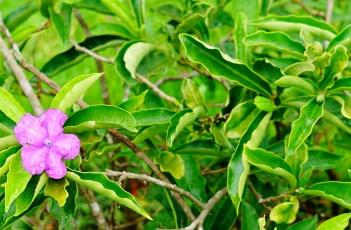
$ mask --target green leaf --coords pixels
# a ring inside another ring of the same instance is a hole
[[[20,6],[13,10],[8,14],[6,16],[4,19],[4,22],[8,29],[11,31],[18,27],[23,23],[32,15],[33,15],[36,10],[38,10],[38,6],[37,2],[29,2],[25,4],[21,4]]]
[[[241,230],[259,230],[258,217],[258,215],[254,207],[252,207],[249,203],[245,202],[242,202],[242,206],[241,225]]]
[[[121,103],[119,106],[120,107],[130,112],[133,112],[137,110],[144,105],[146,96],[149,91],[150,90],[145,90],[145,91],[138,95],[131,97],[127,100]]]
[[[144,10],[144,0],[130,0],[131,5],[137,22],[138,27],[141,28],[144,23],[144,18],[143,14]]]
[[[202,155],[206,155],[222,157],[230,157],[232,153],[232,152],[222,150],[224,149],[219,149],[215,144],[211,138],[211,140],[205,139],[203,140],[199,139],[201,140],[197,140],[178,146],[171,150],[175,153],[182,154],[186,154],[197,155],[195,154]]]
[[[314,95],[315,95],[317,90],[313,83],[313,82],[308,79],[300,77],[292,76],[288,75],[282,77],[275,82],[275,85],[282,87],[294,87],[298,90],[305,94]]]
[[[171,173],[174,178],[179,179],[183,177],[185,172],[185,168],[183,159],[177,154],[173,154],[169,152],[163,152],[159,157],[158,162],[160,165],[161,172],[162,171]]]
[[[6,134],[12,134],[14,128],[16,124],[14,121],[9,118],[0,110],[0,132],[2,132]]]
[[[341,32],[336,35],[333,40],[331,40],[327,48],[327,51],[329,51],[331,50],[338,45],[346,45],[350,43],[351,41],[351,25],[346,26]]]
[[[58,220],[59,224],[59,229],[70,229],[71,225],[70,221],[74,219],[77,207],[77,202],[78,188],[77,183],[71,181],[67,187],[66,188],[67,191],[69,195],[64,206],[62,207],[59,206],[58,203],[52,200],[50,208],[50,214],[51,214]]]
[[[27,172],[23,167],[22,165],[20,153],[19,153],[14,156],[9,165],[9,171],[7,175],[7,181],[5,187],[5,211],[7,212],[9,209],[11,205],[20,195],[26,188],[26,187],[32,176],[32,175]]]
[[[336,80],[333,86],[328,90],[328,94],[332,94],[337,93],[344,90],[350,90],[351,88],[351,77],[347,78],[343,78]]]
[[[287,75],[299,76],[301,74],[307,72],[312,72],[315,70],[315,66],[312,64],[308,62],[297,62],[291,65],[290,65],[283,70],[284,74]]]
[[[240,205],[241,199],[244,189],[248,172],[248,162],[244,161],[243,156],[244,144],[250,141],[255,135],[255,130],[259,131],[261,136],[265,135],[264,134],[263,129],[264,131],[268,123],[267,116],[265,118],[265,112],[259,112],[254,118],[241,137],[237,146],[232,156],[228,165],[227,178],[227,183],[228,193],[238,213]],[[259,141],[259,137],[257,141]]]
[[[254,100],[254,103],[258,109],[262,110],[260,111],[273,112],[276,108],[276,107],[274,103],[271,99],[264,97],[260,96],[256,96]]]
[[[61,6],[60,11],[61,12],[57,13],[54,8],[50,9],[49,10],[51,18],[56,30],[58,33],[63,43],[66,44],[68,43],[70,34],[71,22],[72,6],[68,4],[64,3]]]
[[[14,135],[8,135],[10,136],[1,137],[0,140],[0,150],[3,150],[8,148],[14,146],[18,145],[18,143]]]
[[[185,109],[178,112],[175,115],[174,114],[170,120],[170,124],[167,133],[167,137],[166,137],[168,145],[171,147],[175,139],[184,128],[195,121],[199,116],[200,114],[204,113],[204,111],[203,107],[197,107],[192,110],[190,109]]]
[[[100,78],[102,74],[100,73],[95,73],[93,74],[86,74],[76,77],[65,84],[57,94],[54,98],[51,103],[50,108],[54,108],[59,109],[64,112],[75,102],[82,97],[89,88]]]
[[[270,219],[278,224],[290,224],[294,222],[296,218],[296,214],[297,214],[299,208],[299,204],[298,200],[294,197],[291,197],[290,201],[288,202],[284,202],[279,204],[272,209],[270,213]]]
[[[296,150],[300,147],[312,132],[313,128],[318,121],[323,115],[323,107],[324,103],[317,103],[316,99],[312,99],[302,107],[300,111],[300,115],[298,119],[293,122],[292,125],[291,131],[286,149],[286,154],[289,155],[294,154]]]
[[[318,222],[318,218],[319,217],[315,216],[312,218],[305,219],[299,222],[288,227],[287,230],[313,230],[317,229]]]
[[[334,50],[334,51],[331,56],[330,63],[330,65],[325,69],[322,82],[320,82],[320,86],[322,89],[331,87],[333,83],[334,77],[335,76],[341,74],[346,67],[347,67],[348,61],[348,55],[347,50],[344,46],[340,45],[337,45]]]
[[[303,165],[303,168],[311,168],[319,170],[326,170],[336,168],[341,162],[344,158],[344,156],[329,152],[317,149],[309,149],[308,152],[308,158],[307,162]]]
[[[290,185],[293,189],[296,186],[297,182],[295,176],[294,176],[290,167],[284,160],[276,154],[272,152],[259,148],[254,148],[254,149],[247,146],[244,146],[244,153],[247,161],[251,164],[269,173],[271,173],[280,176],[286,180]]]
[[[134,132],[138,131],[135,129],[136,123],[134,117],[127,111],[121,108],[115,106],[109,105],[96,105],[94,106],[90,106],[84,109],[80,110],[73,114],[68,119],[65,124],[65,131],[70,132],[83,132],[89,130],[99,129],[104,128],[122,128]]]
[[[197,107],[201,106],[205,107],[205,104],[201,94],[200,93],[198,88],[195,83],[195,82],[190,79],[185,79],[183,82],[181,89],[183,97],[188,107],[193,109]]]
[[[351,191],[351,182],[328,181],[327,181],[325,182],[320,182],[313,185],[309,187],[304,191],[303,190],[303,194],[313,196],[318,196],[328,200],[330,200],[336,203],[349,209],[351,209],[351,193],[348,191]]]
[[[260,76],[247,66],[243,64],[237,62],[231,58],[227,55],[222,53],[219,49],[208,45],[195,38],[188,34],[180,34],[179,38],[185,48],[188,58],[192,61],[200,64],[207,68],[210,73],[215,77],[224,77],[232,81],[237,82],[242,85],[252,90],[267,96],[271,96],[271,89],[268,83],[263,80],[261,76]]]
[[[0,176],[4,175],[8,170],[9,169],[9,165],[12,160],[15,156],[15,154],[19,151],[19,147],[10,147],[10,148],[0,151]]]
[[[108,179],[104,173],[92,172],[82,172],[71,170],[67,173],[66,177],[85,187],[94,191],[114,201],[131,209],[149,219],[151,218],[145,211],[137,202],[134,197],[123,189],[119,184]]]
[[[319,37],[329,39],[333,39],[336,33],[333,27],[332,27],[327,23],[321,20],[316,19],[312,17],[304,16],[286,15],[288,16],[270,16],[262,18],[255,22],[254,25],[264,29],[280,31],[289,32],[299,32],[303,30],[308,31]]]
[[[248,46],[254,46],[265,47],[292,54],[298,56],[296,57],[304,58],[303,54],[305,50],[304,46],[300,43],[292,39],[286,34],[282,32],[275,32],[257,31],[256,33],[252,34],[249,35],[244,38],[244,43]]]
[[[49,196],[56,200],[59,206],[62,207],[65,205],[66,201],[66,200],[69,195],[66,189],[66,188],[69,184],[69,183],[65,178],[61,178],[63,179],[57,180],[51,179],[47,180],[46,186],[44,191],[44,195],[47,196]]]
[[[183,155],[179,157],[181,157],[183,161],[184,167],[184,176],[177,180],[176,181],[177,185],[184,189],[188,191],[200,200],[205,201],[207,196],[206,193],[206,180],[201,174],[201,170],[200,166],[196,160],[195,161],[192,155]]]
[[[15,122],[18,122],[20,119],[25,113],[24,109],[22,107],[10,93],[2,87],[0,87],[0,99],[1,97],[0,104],[0,109],[7,117],[11,119]]]
[[[136,125],[139,126],[149,126],[163,124],[168,124],[170,121],[171,117],[175,114],[173,111],[163,108],[155,108],[153,109],[148,109],[142,110],[135,112],[132,114],[134,117],[136,121]]]
[[[137,70],[138,66],[145,56],[147,56],[151,51],[155,49],[154,45],[148,43],[135,41],[131,41],[124,44],[120,49],[115,59],[115,63],[117,72],[125,79],[127,83],[131,84],[135,84],[136,83],[135,79],[136,79]]]
[[[27,211],[44,186],[47,180],[47,175],[45,174],[40,175],[42,176],[32,176],[25,189],[18,197],[15,202],[16,206],[16,209],[15,216],[18,216]]]
[[[351,213],[346,213],[339,215],[329,219],[325,221],[320,225],[318,226],[317,230],[331,230],[329,229],[338,230],[342,230],[346,229],[349,225],[349,221],[351,217]]]
[[[129,29],[134,29],[134,24],[133,22],[134,20],[130,11],[130,7],[129,9],[126,4],[122,3],[119,1],[101,0],[101,2],[115,14]]]
[[[234,107],[230,113],[229,117],[225,123],[225,131],[228,138],[237,138],[242,136],[246,129],[252,121],[256,116],[259,111],[254,104],[253,101],[246,101],[242,103],[241,103]]]
[[[130,31],[122,25],[113,23],[101,23],[97,24],[91,28],[91,34],[94,36],[109,35],[113,35],[121,37],[121,38],[130,39],[134,38]]]
[[[84,59],[91,56],[89,56],[81,51],[77,51],[73,45],[71,48],[63,52],[58,54],[53,57],[41,68],[41,72],[44,72],[47,76],[52,77],[56,75],[66,69],[80,62]],[[95,52],[119,44],[125,39],[120,36],[112,35],[103,35],[101,36],[93,36],[88,38],[82,42],[79,43],[79,45]]]
[[[346,118],[351,119],[351,97],[348,95],[334,95],[333,97],[340,105],[341,103],[341,114]]]
[[[233,33],[234,42],[235,50],[235,57],[240,60],[244,63],[247,63],[249,58],[249,52],[246,45],[244,43],[244,38],[247,34],[247,17],[245,13],[241,12],[236,15],[235,22],[235,29]]]

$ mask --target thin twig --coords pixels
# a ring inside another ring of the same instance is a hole
[[[222,168],[213,170],[208,170],[210,169],[205,170],[201,173],[204,177],[204,175],[209,175],[218,174],[226,171],[227,169],[227,167]]]
[[[100,82],[103,100],[104,100],[105,104],[110,104],[110,101],[108,89],[106,81],[106,76],[104,72],[103,61],[101,61],[97,59],[95,59],[96,66],[97,70],[97,72],[103,73],[103,74],[100,78]],[[89,37],[92,35],[88,25],[81,14],[80,13],[78,9],[74,9],[74,14],[76,18],[81,26],[86,36]],[[75,45],[76,49],[78,48]]]
[[[198,217],[188,226],[184,228],[180,228],[179,230],[193,230],[197,228],[201,230],[203,230],[203,224],[206,218],[209,213],[213,208],[227,193],[227,188],[225,187],[217,192],[210,200],[206,203],[204,208]]]
[[[160,97],[164,99],[169,102],[178,107],[181,107],[181,105],[175,97],[170,96],[164,92],[154,84],[146,78],[140,75],[137,75],[137,79],[138,79],[143,83],[145,84],[154,92]]]
[[[334,0],[327,0],[326,12],[325,21],[329,23],[331,23],[333,11],[334,4]]]
[[[117,225],[117,226],[113,228],[115,229],[122,229],[130,227],[135,225],[141,222],[147,218],[144,217],[140,217],[131,222]]]
[[[290,190],[289,192],[285,192],[276,196],[275,196],[264,198],[259,199],[259,203],[262,204],[273,202],[275,202],[288,197],[291,193]]]
[[[147,175],[145,174],[141,174],[126,172],[125,171],[121,172],[109,170],[107,170],[106,173],[107,176],[114,176],[119,177],[125,179],[135,179],[143,181],[147,181],[156,184],[160,186],[174,191],[188,198],[192,201],[198,206],[202,208],[204,208],[204,204],[195,197],[190,193],[182,188],[178,187],[174,184],[169,183],[158,179]]]
[[[125,145],[133,151],[137,156],[139,158],[145,162],[151,169],[161,180],[165,182],[170,183],[169,179],[163,174],[152,160],[147,156],[145,152],[140,149],[139,147],[126,137],[122,134],[116,130],[112,129],[109,129],[109,131],[114,137]],[[192,220],[196,219],[189,207],[178,193],[171,191],[171,194],[182,208],[187,217],[191,220]]]
[[[104,217],[103,212],[93,193],[89,190],[84,189],[86,188],[81,188],[81,191],[83,195],[88,202],[90,206],[92,214],[95,218],[97,221],[98,229],[101,230],[107,230],[109,229],[106,221]]]
[[[81,46],[77,43],[73,41],[71,41],[72,45],[74,46],[76,50],[86,54],[90,56],[96,60],[110,64],[114,64],[113,60],[100,55],[86,48]]]
[[[310,15],[315,16],[317,16],[324,17],[324,13],[313,9],[304,4],[304,2],[300,0],[292,0],[292,2],[298,4],[304,11]]]
[[[25,75],[23,71],[16,61],[10,50],[3,39],[1,35],[0,38],[0,51],[4,57],[5,60],[8,65],[15,76],[24,94],[25,94],[33,108],[33,109],[37,115],[41,114],[43,111],[43,109],[39,99],[35,93],[33,89]],[[0,26],[3,32],[7,34],[7,31],[4,23],[3,22],[1,14],[0,15]]]

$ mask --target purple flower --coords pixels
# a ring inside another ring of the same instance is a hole
[[[54,109],[50,109],[38,117],[33,116],[30,114],[25,114],[17,124],[14,130],[17,141],[23,146],[21,153],[22,162],[24,169],[33,175],[42,173],[45,171],[50,178],[57,179],[63,178],[66,174],[67,170],[65,165],[64,160],[74,159],[79,154],[80,148],[80,141],[76,135],[63,133],[63,126],[68,116],[59,110]]]

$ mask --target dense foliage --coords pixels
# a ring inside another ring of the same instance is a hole
[[[0,228],[27,229],[116,229],[120,228],[141,229],[236,229],[343,230],[349,225],[351,202],[350,166],[351,162],[351,70],[349,62],[351,50],[351,1],[345,0],[75,0],[24,0],[18,1],[0,0],[0,213]],[[63,179],[48,178],[47,174],[31,175],[22,167],[21,148],[15,137],[13,129],[25,113],[39,115],[49,108],[59,109],[69,116],[64,125],[64,131],[78,136],[81,142],[80,157],[65,162],[69,170]]]

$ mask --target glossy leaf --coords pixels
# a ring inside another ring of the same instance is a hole
[[[41,176],[33,176],[28,183],[25,189],[18,197],[15,202],[16,206],[16,209],[15,216],[18,216],[28,210],[31,205],[35,199],[39,194],[44,186],[47,180],[48,179],[46,174],[42,174]]]
[[[145,211],[137,202],[134,197],[123,189],[119,184],[108,179],[105,174],[101,173],[91,172],[82,172],[71,170],[67,173],[66,177],[74,181],[82,186],[86,187],[118,203],[127,207],[144,216],[149,219],[151,219]]]
[[[123,26],[119,24],[109,23],[100,23],[91,28],[91,32],[93,36],[112,35],[116,36],[120,36],[122,38],[128,39],[132,39],[133,37],[133,36],[129,30]]]
[[[335,168],[341,163],[344,158],[344,156],[329,152],[317,149],[309,149],[308,152],[308,161],[302,166],[305,168],[311,168],[319,170],[325,170]]]
[[[69,132],[83,132],[89,130],[99,129],[104,128],[122,128],[134,132],[138,131],[135,129],[136,123],[134,117],[127,111],[121,108],[115,106],[109,105],[96,105],[94,106],[90,106],[84,109],[80,110],[73,114],[68,119],[65,124],[65,130]]]
[[[247,34],[247,28],[248,22],[247,17],[245,13],[242,12],[236,15],[235,25],[235,29],[233,33],[234,42],[235,50],[235,57],[240,60],[244,63],[247,63],[248,59],[249,53],[248,49],[246,45],[243,41],[244,38]]]
[[[272,152],[270,152],[260,148],[251,148],[247,146],[244,147],[244,152],[246,160],[251,164],[269,173],[271,173],[282,177],[289,183],[291,187],[295,187],[297,183],[295,176],[294,176],[290,167],[285,161],[276,154]]]
[[[291,134],[290,132],[289,140],[287,145],[286,150],[287,155],[293,154],[304,142],[312,132],[313,128],[318,121],[323,115],[323,107],[324,103],[317,103],[316,99],[312,99],[301,108],[299,118],[292,123]]]
[[[264,29],[281,31],[290,32],[299,32],[302,30],[310,31],[315,35],[323,38],[330,39],[334,38],[336,33],[333,27],[323,21],[311,17],[305,16],[299,16],[290,15],[286,16],[269,16],[258,20],[254,25]]]
[[[305,50],[304,46],[300,43],[291,39],[288,35],[282,32],[273,32],[257,31],[256,33],[252,34],[249,35],[245,37],[244,42],[247,46],[253,46],[266,47],[272,49],[289,53],[296,55],[298,57],[303,57],[303,53]]]
[[[351,182],[328,181],[327,181],[325,182],[320,182],[313,185],[307,188],[303,193],[307,195],[314,196],[322,197],[322,198],[330,200],[336,203],[349,209],[351,209],[351,193],[349,192],[351,188]]]
[[[349,225],[349,222],[351,217],[351,213],[346,213],[339,215],[329,219],[325,221],[321,224],[318,226],[317,230],[327,230],[331,229],[338,230],[342,230],[346,229]]]
[[[259,131],[264,130],[268,122],[264,120],[265,114],[264,112],[259,112],[254,118],[241,137],[237,146],[232,156],[228,165],[227,178],[227,183],[228,193],[238,213],[239,208],[245,185],[248,172],[248,163],[243,160],[243,156],[244,144],[250,141],[252,137],[255,130],[259,128]],[[263,135],[263,133],[260,134]]]
[[[227,55],[222,53],[219,49],[208,45],[195,38],[190,35],[186,34],[181,34],[179,38],[185,48],[188,58],[192,61],[200,64],[204,66],[213,76],[218,77],[224,77],[232,81],[237,82],[242,85],[252,90],[267,96],[270,96],[271,92],[270,86],[256,73],[247,66],[243,64],[237,62],[231,58]]]
[[[242,202],[242,210],[241,225],[242,223],[241,229],[244,230],[259,230],[258,217],[258,215],[254,207],[252,207],[249,203],[245,202]]]
[[[351,25],[346,26],[341,32],[336,35],[333,40],[331,40],[327,48],[327,51],[329,51],[331,50],[338,45],[346,45],[350,43],[351,41]]]
[[[181,110],[174,115],[172,117],[170,120],[170,124],[167,133],[167,142],[169,146],[172,146],[174,140],[184,128],[196,120],[204,111],[203,107],[197,107],[192,110],[190,109]]]
[[[69,184],[69,182],[64,178],[63,178],[59,180],[55,180],[51,179],[47,180],[46,186],[44,191],[44,195],[49,196],[56,200],[59,206],[62,207],[65,205],[66,201],[66,200],[69,195],[66,189],[66,188]]]
[[[174,112],[170,110],[163,108],[156,108],[154,109],[148,109],[142,110],[135,112],[132,114],[134,117],[136,121],[136,126],[147,126],[163,124],[167,124],[169,123],[171,118],[174,114]]]
[[[9,165],[12,160],[15,156],[15,154],[19,151],[19,147],[13,147],[0,151],[0,176],[4,175],[8,170],[9,169]]]
[[[258,109],[259,109],[266,112],[272,112],[277,108],[272,100],[265,97],[260,96],[256,96],[254,100],[254,103]]]
[[[95,74],[89,74],[83,75],[76,77],[65,84],[57,94],[51,103],[50,107],[53,108],[59,109],[64,112],[75,102],[82,97],[89,88],[100,78],[102,74],[98,73],[93,73]]]
[[[151,51],[155,49],[155,47],[151,44],[143,42],[131,41],[132,42],[125,43],[120,49],[115,59],[116,69],[120,76],[124,78],[128,84],[134,84],[136,83],[135,78],[136,80],[137,68],[138,66],[145,56],[149,54]]]
[[[58,13],[53,9],[48,10],[50,11],[51,20],[53,23],[61,39],[64,44],[67,44],[70,34],[71,22],[72,6],[68,4],[64,3],[61,5],[60,12]]]
[[[201,106],[205,107],[204,101],[202,96],[199,91],[198,88],[194,82],[190,79],[187,79],[183,81],[182,87],[181,89],[183,97],[188,107],[193,109],[197,107]]]
[[[179,179],[183,177],[185,172],[185,168],[183,159],[180,156],[180,155],[169,153],[171,152],[163,152],[159,157],[158,162],[160,165],[161,172],[162,171],[171,173],[174,178]]]
[[[18,143],[14,135],[8,135],[10,136],[0,137],[0,150],[3,150],[8,148],[14,146],[18,145]]]
[[[284,202],[279,204],[272,209],[270,213],[270,219],[278,224],[289,224],[295,221],[297,212],[298,212],[299,207],[299,203],[297,199],[294,197],[292,197],[289,202]]]
[[[11,119],[15,122],[18,122],[20,119],[25,113],[24,109],[22,107],[16,100],[7,90],[2,87],[0,87],[0,99],[1,97],[0,104],[0,109],[7,117]]]
[[[340,79],[335,81],[334,85],[328,90],[328,93],[332,94],[335,93],[345,90],[350,90],[351,88],[351,78],[342,78]]]
[[[315,70],[315,66],[312,64],[308,62],[297,62],[291,65],[290,65],[283,70],[284,74],[287,75],[299,76],[301,74],[307,72],[311,72]]]
[[[313,83],[310,81],[308,79],[299,77],[286,75],[282,77],[275,82],[276,85],[282,87],[294,87],[298,90],[304,93],[308,93],[308,94],[312,95],[316,94],[316,90],[317,90]]]
[[[20,195],[26,188],[26,187],[32,176],[32,175],[27,172],[23,167],[21,161],[21,157],[19,153],[14,156],[9,165],[9,171],[7,175],[7,181],[5,187],[5,211],[7,212],[9,209],[11,205]]]
[[[82,52],[78,51],[73,47],[72,47],[67,50],[52,57],[40,70],[50,77],[54,76],[66,69],[78,63],[85,58],[90,56]],[[86,48],[96,52],[97,51],[102,50],[108,47],[113,46],[122,42],[124,38],[114,35],[103,35],[101,36],[93,36],[88,38],[82,42],[79,43],[79,45]]]
[[[288,227],[287,230],[313,230],[317,229],[318,219],[318,218],[319,217],[315,216],[312,218],[305,219],[299,222]]]

